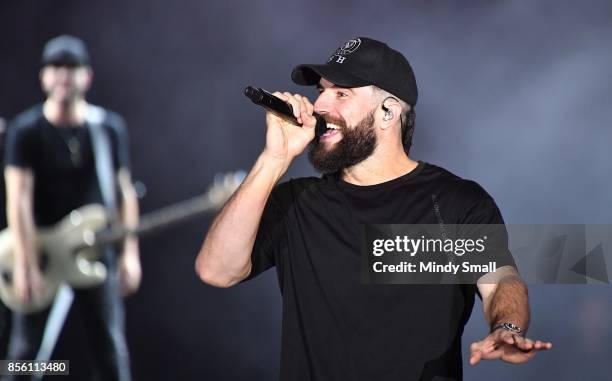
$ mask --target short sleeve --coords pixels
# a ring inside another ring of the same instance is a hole
[[[109,112],[106,124],[110,131],[113,148],[113,159],[115,170],[122,168],[130,169],[129,142],[129,138],[125,121],[122,117],[115,113]]]
[[[5,166],[9,165],[24,168],[32,168],[34,164],[33,159],[33,153],[36,149],[35,144],[36,144],[33,133],[33,130],[11,122],[8,127],[5,142],[5,155],[4,160]]]
[[[501,213],[493,198],[483,189],[476,183],[476,193],[473,202],[469,204],[464,213],[460,215],[458,223],[461,224],[505,224]]]
[[[280,264],[283,250],[287,245],[286,211],[281,202],[282,194],[287,190],[285,184],[281,184],[274,189],[265,206],[259,226],[251,255],[251,262],[252,266],[250,275],[244,281],[250,280],[265,271],[272,267]]]
[[[485,237],[485,251],[482,256],[471,262],[485,264],[494,261],[497,268],[508,266],[516,267],[516,264],[509,249],[509,242],[507,230],[501,213],[493,198],[478,184],[470,180],[466,185],[469,195],[466,199],[466,207],[460,216],[458,222],[460,226],[459,231],[459,237],[471,239],[481,239]]]

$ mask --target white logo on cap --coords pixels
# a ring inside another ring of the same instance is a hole
[[[328,62],[334,60],[338,63],[343,63],[346,58],[345,56],[354,52],[360,47],[361,43],[360,38],[356,38],[348,41],[339,47],[333,55],[329,58]]]

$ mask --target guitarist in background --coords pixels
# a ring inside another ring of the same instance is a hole
[[[8,224],[15,242],[14,286],[18,299],[25,300],[35,297],[45,286],[35,245],[35,227],[54,225],[72,211],[86,204],[104,203],[96,167],[96,163],[87,116],[92,106],[86,102],[85,96],[90,87],[93,75],[86,46],[80,39],[70,36],[59,36],[49,41],[44,47],[40,75],[41,85],[47,96],[45,102],[29,109],[15,118],[9,127],[6,139],[4,172],[6,187]],[[102,286],[75,290],[74,304],[83,316],[97,364],[93,366],[101,380],[130,380],[129,359],[124,332],[124,309],[120,294],[126,295],[137,290],[141,277],[141,271],[137,238],[130,235],[125,241],[118,256],[111,249],[101,253],[102,261],[108,268],[108,277]],[[119,215],[125,226],[136,226],[138,222],[138,202],[130,177],[126,129],[120,115],[104,110],[104,118],[101,123],[110,143],[115,180],[119,193]],[[8,355],[9,360],[31,360],[36,358],[45,329],[45,324],[49,313],[49,309],[42,312],[30,314],[14,313]]]
[[[6,355],[6,351],[8,344],[10,312],[6,306],[0,301],[0,359],[4,359]],[[0,228],[2,229],[6,228],[5,196],[4,183],[3,178],[0,178]],[[0,117],[0,160],[3,160],[4,154],[4,139],[6,131],[6,123],[4,118]]]

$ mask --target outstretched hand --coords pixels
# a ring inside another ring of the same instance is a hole
[[[471,352],[470,365],[476,365],[481,359],[489,360],[500,359],[506,362],[516,364],[523,363],[533,358],[538,351],[547,350],[552,348],[552,343],[538,340],[534,341],[528,338],[526,338],[504,329],[497,329],[491,333],[483,340],[472,343],[470,347]]]

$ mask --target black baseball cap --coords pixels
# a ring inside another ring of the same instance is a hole
[[[45,44],[42,55],[42,65],[58,65],[77,66],[90,65],[90,58],[85,43],[80,39],[76,37],[68,35],[61,35],[50,40]]]
[[[373,85],[390,93],[409,104],[413,106],[417,103],[418,93],[414,73],[407,59],[400,53],[382,42],[366,37],[357,37],[346,42],[337,49],[328,60],[326,64],[305,64],[296,66],[291,73],[292,79],[296,84],[309,86],[318,84],[320,78],[324,77],[338,86],[347,87],[359,87]]]

